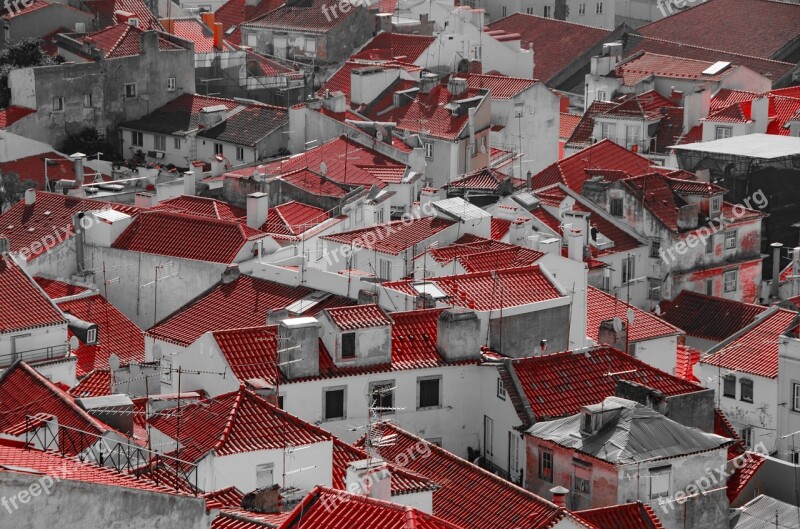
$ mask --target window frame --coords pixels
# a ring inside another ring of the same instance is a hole
[[[135,147],[143,147],[143,132],[139,131],[133,131],[132,129],[131,134],[132,134],[131,139],[131,145]]]
[[[738,230],[734,229],[730,230],[726,230],[724,234],[725,240],[724,246],[726,251],[729,250],[735,250],[738,245]]]
[[[651,500],[668,497],[670,496],[671,488],[671,478],[672,468],[670,464],[669,466],[649,468],[649,496]],[[664,477],[662,476],[667,476],[666,491],[654,493],[653,487],[654,483],[654,476]]]
[[[505,401],[507,398],[507,392],[504,386],[503,378],[499,377],[497,379],[497,397]]]
[[[238,161],[244,161],[244,147],[238,146],[237,145],[235,154],[237,162]]]
[[[609,201],[609,213],[613,216],[621,219],[624,215],[624,202],[623,198],[619,197],[611,197]],[[618,205],[618,208],[614,207]]]
[[[389,395],[390,401],[388,405],[383,402],[378,402],[378,407],[385,408],[394,408],[395,398],[396,384],[395,380],[382,380],[382,381],[369,382],[369,389],[370,401],[369,405],[372,409],[375,398],[375,390],[378,388],[384,387],[395,388],[390,392],[382,395]],[[394,414],[394,410],[380,410],[379,413],[385,415],[390,414]]]
[[[349,332],[345,332],[341,334],[340,347],[340,360],[352,360],[357,358],[356,333],[353,331]],[[345,337],[347,337],[348,343],[348,353],[346,356],[345,343]],[[349,354],[349,341],[352,340],[352,354]]]
[[[176,77],[168,77],[167,82],[167,91],[175,91],[176,89]]]
[[[723,292],[726,293],[735,292],[738,287],[738,270],[734,269],[732,270],[728,270],[723,273]],[[733,280],[729,279],[729,274],[732,274]]]
[[[442,375],[430,375],[428,376],[423,376],[417,377],[416,384],[416,409],[420,410],[442,409],[443,389],[443,380]],[[422,383],[431,381],[436,379],[438,382],[438,405],[432,405],[422,406]]]
[[[137,97],[137,83],[124,83],[124,99],[132,99]],[[131,88],[132,86],[132,90],[128,90]]]
[[[153,138],[154,150],[159,151],[166,152],[166,135],[162,134],[153,134]]]
[[[213,145],[214,153],[215,157],[217,155],[224,156],[224,144],[220,142],[214,142]]]
[[[275,464],[273,462],[260,464],[255,465],[256,480],[256,484],[257,488],[270,487],[275,484]],[[259,484],[259,474],[263,472],[268,471],[271,476],[272,476],[271,483],[267,484]]]
[[[378,261],[378,280],[391,280],[391,260],[379,258]]]
[[[728,126],[717,125],[715,128],[715,140],[727,139],[732,137],[732,127]]]
[[[538,471],[539,479],[551,483],[553,482],[554,466],[553,451],[540,447],[539,448],[539,458]],[[549,470],[549,475],[544,471]]]
[[[92,327],[94,328],[91,328],[87,329],[86,340],[86,344],[96,344],[97,342],[97,335],[98,337],[97,328]]]
[[[347,418],[347,385],[335,386],[327,387],[322,389],[322,422],[328,422],[344,420]],[[342,416],[335,416],[328,417],[327,413],[328,411],[328,404],[327,399],[328,394],[342,391]]]
[[[737,377],[731,373],[725,374],[727,375],[722,375],[722,396],[728,398],[736,399]],[[729,388],[728,383],[732,386],[733,390],[732,392],[729,392]]]
[[[621,265],[621,284],[625,285],[631,283],[635,278],[636,269],[635,262],[635,256],[632,255],[627,257],[623,258]]]
[[[796,412],[800,412],[800,383],[792,382],[792,405],[791,410]]]
[[[661,238],[652,238],[650,246],[650,258],[661,258],[659,251],[661,247]]]
[[[55,112],[63,112],[64,110],[64,97],[62,96],[54,96],[53,98],[52,111]]]
[[[182,149],[181,148],[181,138],[178,136],[174,136],[173,138],[174,140],[173,144],[175,149],[178,150]]]
[[[434,152],[433,151],[433,142],[428,141],[424,141],[423,144],[425,158],[428,159],[432,160]]]
[[[754,387],[753,380],[748,378],[739,378],[740,391],[740,395],[739,399],[741,402],[752,403],[754,402]],[[745,388],[749,388],[749,392],[745,391]],[[748,394],[749,393],[749,400],[748,398]]]

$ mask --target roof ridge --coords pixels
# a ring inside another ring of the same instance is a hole
[[[217,451],[224,446],[230,436],[234,423],[242,402],[245,391],[244,384],[240,384],[240,388],[236,393],[235,399],[227,418],[226,423],[223,429],[222,434],[212,448],[213,450]],[[180,439],[175,440],[180,444]],[[218,396],[217,399],[219,399],[224,396]]]
[[[496,20],[485,26],[484,31],[492,24],[496,23],[508,18],[514,17],[518,15],[535,18],[552,23],[553,22],[569,24],[569,25],[583,27],[597,30],[601,30],[611,33],[608,29],[570,21],[564,20],[557,20],[553,18],[520,12],[510,14],[506,17]]]

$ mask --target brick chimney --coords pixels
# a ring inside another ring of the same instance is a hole
[[[553,503],[559,507],[566,508],[566,495],[568,494],[569,490],[561,486],[557,486],[549,490],[553,495]]]

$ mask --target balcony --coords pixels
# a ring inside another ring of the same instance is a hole
[[[54,346],[0,355],[0,370],[8,367],[18,360],[21,360],[27,363],[32,363],[50,360],[55,360],[64,358],[68,356],[70,351],[68,345],[64,345]]]

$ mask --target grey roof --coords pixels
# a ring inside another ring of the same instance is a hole
[[[762,159],[776,159],[800,154],[800,138],[767,134],[756,133],[716,140],[668,147],[680,151],[692,151],[713,154],[721,154]]]
[[[730,529],[775,529],[777,520],[777,527],[786,529],[793,528],[800,528],[797,507],[770,497],[762,495],[755,498],[740,508],[732,511]]]
[[[528,434],[581,452],[614,464],[628,464],[654,459],[673,457],[722,448],[731,444],[732,440],[680,424],[662,415],[650,408],[629,400],[616,397],[608,397],[600,404],[584,407],[581,413],[553,421],[540,422],[527,429]],[[582,419],[585,412],[602,417],[602,424],[595,433],[589,434],[581,430]]]

